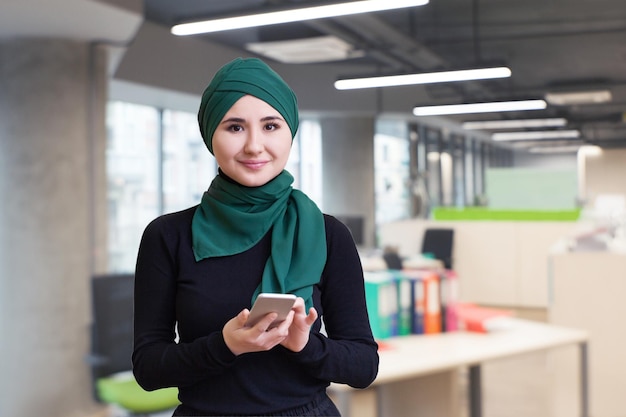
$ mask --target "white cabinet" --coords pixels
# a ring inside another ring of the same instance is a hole
[[[626,417],[624,396],[626,384],[626,327],[623,322],[626,315],[626,306],[624,299],[626,292],[626,254],[602,252],[575,252],[554,254],[550,257],[552,292],[548,313],[550,323],[584,329],[590,334],[589,351],[590,415],[594,417]],[[558,368],[556,386],[562,388],[572,384],[572,369],[567,364],[567,358],[560,357],[555,359],[555,364]],[[565,411],[557,417],[574,416],[577,410],[571,408],[572,404],[562,403],[557,409]]]
[[[451,228],[455,230],[454,243],[453,266],[459,275],[460,297],[465,301],[491,305],[498,305],[520,307],[547,308],[548,302],[548,258],[551,246],[560,239],[572,232],[577,223],[543,221],[539,222],[487,221],[435,221],[415,219],[382,225],[379,231],[380,246],[397,246],[402,256],[410,256],[420,252],[423,233],[426,228]]]

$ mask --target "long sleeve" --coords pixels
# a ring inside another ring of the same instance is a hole
[[[328,260],[323,274],[321,296],[322,316],[328,338],[320,333],[313,333],[309,343],[302,352],[291,355],[292,359],[307,364],[310,374],[317,378],[337,383],[344,383],[357,388],[364,388],[371,384],[377,375],[378,361],[377,345],[373,338],[367,313],[362,269],[359,256],[348,229],[336,219],[329,217],[327,223]]]
[[[177,281],[180,262],[178,248],[186,243],[180,241],[184,236],[172,225],[167,216],[156,220],[147,227],[142,238],[138,255],[135,278],[135,312],[134,321],[135,337],[133,359],[133,367],[136,378],[142,387],[149,390],[170,386],[189,385],[210,375],[221,372],[232,364],[235,357],[225,345],[221,332],[215,331],[187,343],[175,343]]]

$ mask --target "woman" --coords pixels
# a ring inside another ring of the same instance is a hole
[[[378,371],[377,345],[371,334],[365,303],[362,268],[349,230],[335,218],[322,214],[314,203],[301,192],[292,188],[293,177],[284,170],[298,125],[297,99],[290,87],[261,60],[237,58],[221,68],[203,93],[198,118],[202,136],[220,169],[198,206],[157,218],[147,226],[140,245],[136,268],[133,370],[138,383],[147,390],[178,386],[180,403],[173,416],[275,415],[280,416],[339,416],[338,411],[325,393],[331,381],[363,389],[373,381]],[[253,327],[245,325],[253,301],[260,292],[291,293],[299,296],[290,314],[278,327],[268,328],[276,315],[271,312]]]

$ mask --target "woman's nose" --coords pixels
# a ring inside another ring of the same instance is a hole
[[[263,137],[262,132],[260,132],[256,129],[249,129],[247,138],[245,143],[244,150],[246,153],[250,153],[254,154],[259,153],[263,150]]]

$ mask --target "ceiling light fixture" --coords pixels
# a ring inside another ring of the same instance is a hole
[[[245,49],[273,59],[280,62],[293,64],[312,63],[334,61],[361,57],[365,55],[364,51],[355,49],[352,45],[334,36],[320,36],[308,38],[287,40],[283,41],[247,43]]]
[[[429,0],[362,0],[355,1],[285,10],[255,14],[185,23],[176,25],[171,28],[171,34],[182,36],[254,27],[325,18],[380,11],[387,10],[420,6],[427,4]]]
[[[521,100],[517,101],[493,102],[465,104],[450,105],[428,106],[414,107],[413,114],[417,116],[452,115],[457,114],[484,113],[493,112],[520,111],[546,109],[547,103],[543,100]]]
[[[594,90],[592,91],[564,92],[551,92],[546,94],[545,97],[546,101],[552,105],[566,105],[589,104],[596,104],[609,102],[613,99],[610,90]]]
[[[552,131],[537,131],[515,132],[507,132],[495,133],[491,136],[492,140],[497,141],[533,140],[557,139],[574,138],[580,138],[580,131],[576,130],[554,130]]]
[[[470,69],[463,70],[397,75],[369,77],[337,80],[334,84],[335,88],[340,90],[368,88],[398,86],[418,84],[437,83],[478,80],[511,77],[511,70],[506,67],[494,67],[492,68]]]
[[[563,118],[549,118],[545,119],[522,119],[502,120],[480,121],[476,121],[464,122],[461,127],[466,130],[486,130],[509,129],[536,128],[543,127],[561,127],[567,125],[567,120]]]

